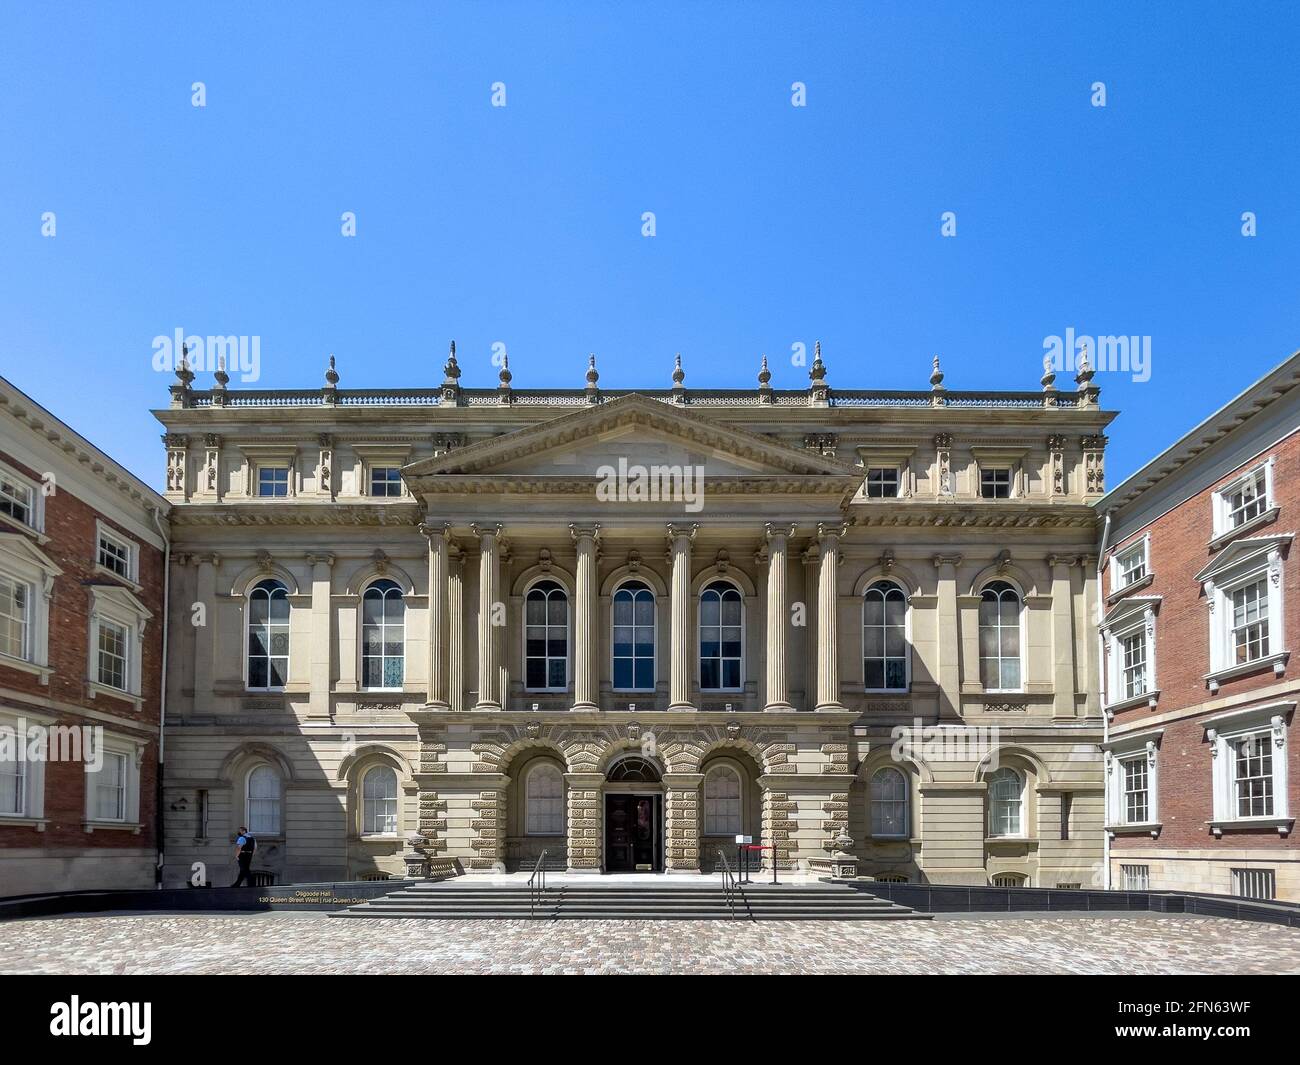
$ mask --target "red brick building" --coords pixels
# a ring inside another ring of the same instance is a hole
[[[167,502],[73,430],[0,377],[0,896],[82,888],[153,886],[157,861],[157,792]]]
[[[1296,354],[1214,414],[1098,502],[1104,523],[1103,699],[1107,713],[1106,774],[1109,884],[1300,900],[1300,839],[1293,830],[1300,805],[1300,738],[1295,734],[1300,665],[1291,655],[1300,632],[1300,559],[1293,548],[1300,510],[1300,360]]]

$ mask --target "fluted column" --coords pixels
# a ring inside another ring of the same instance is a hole
[[[574,673],[574,710],[593,710],[598,708],[597,641],[597,564],[599,525],[585,526],[570,525],[570,530],[577,546]]]
[[[695,524],[670,524],[668,530],[671,571],[670,600],[670,710],[694,710],[690,697],[691,658],[690,607],[690,573],[691,543],[699,526]]]
[[[478,699],[474,710],[490,711],[502,709],[499,691],[499,645],[496,620],[505,615],[500,596],[500,535],[503,527],[499,524],[475,525],[471,527],[480,540],[479,603],[478,618]]]
[[[766,632],[766,676],[765,711],[781,711],[791,709],[789,699],[787,637],[788,628],[787,607],[788,541],[794,530],[793,526],[779,526],[769,523],[765,528],[768,558]]]
[[[427,705],[432,709],[447,709],[449,705],[449,567],[448,547],[449,529],[447,525],[421,524],[420,529],[429,541],[428,642],[428,682]]]
[[[841,710],[839,683],[837,575],[840,541],[844,526],[823,523],[818,526],[819,565],[818,584],[817,710]]]

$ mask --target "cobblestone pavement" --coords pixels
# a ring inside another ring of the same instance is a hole
[[[270,914],[249,915],[105,915],[13,921],[0,925],[0,972],[97,974],[268,973],[1068,973],[1300,973],[1300,930],[1235,921],[1187,917],[956,919],[928,922],[841,922],[563,921],[550,923],[507,920],[329,919],[323,914]]]

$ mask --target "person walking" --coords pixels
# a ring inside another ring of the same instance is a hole
[[[250,866],[257,847],[255,836],[242,825],[235,843],[236,849],[235,855],[238,865],[239,873],[232,887],[238,887],[246,881],[248,886],[254,886]]]

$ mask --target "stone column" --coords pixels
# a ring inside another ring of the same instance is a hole
[[[787,639],[789,621],[787,613],[788,543],[795,527],[768,524],[765,530],[768,558],[766,627],[766,711],[783,711],[792,709],[789,700]]]
[[[449,670],[448,638],[449,632],[449,585],[448,526],[421,524],[420,529],[429,541],[428,634],[428,680],[427,703],[430,709],[448,710],[449,704],[448,688]]]
[[[500,596],[500,579],[499,542],[502,526],[498,524],[476,525],[472,527],[480,542],[479,604],[478,617],[478,701],[473,709],[483,711],[501,710],[500,694],[498,625],[494,624],[498,610],[505,611]]]
[[[962,561],[962,555],[935,555],[932,560],[937,571],[935,644],[937,663],[935,679],[938,685],[939,717],[950,719],[959,715],[961,706],[959,657],[960,653],[961,627],[956,588],[956,568]]]
[[[701,788],[704,774],[668,773],[663,776],[665,791],[665,805],[666,871],[670,873],[696,873],[700,872]]]
[[[449,708],[454,711],[465,710],[464,686],[464,592],[463,569],[464,553],[456,543],[450,543],[448,565],[448,696]]]
[[[691,543],[698,529],[696,524],[670,524],[668,528],[671,569],[670,604],[670,710],[687,711],[695,709],[690,698],[691,660],[691,633],[690,628],[691,610],[690,577]]]
[[[597,637],[597,565],[599,525],[585,526],[570,525],[570,531],[577,545],[574,671],[574,710],[598,710],[598,677],[597,668],[599,641]]]
[[[332,677],[331,586],[331,572],[335,557],[331,554],[308,554],[307,561],[312,565],[310,650],[309,657],[309,718],[328,718],[330,714],[330,700]]]
[[[564,778],[566,786],[566,822],[567,866],[569,872],[600,873],[602,866],[603,842],[603,814],[601,794],[604,778],[600,773],[567,773]]]
[[[839,710],[844,708],[840,702],[837,617],[838,611],[837,580],[838,574],[839,542],[844,530],[843,525],[822,523],[818,527],[819,562],[818,591],[817,710]]]
[[[220,557],[214,554],[191,556],[198,566],[196,578],[196,600],[203,606],[205,625],[196,627],[191,625],[191,618],[187,615],[185,622],[195,634],[194,680],[195,708],[201,713],[210,713],[213,690],[214,668],[217,654],[216,641],[220,628],[216,599],[216,573]]]
[[[1076,561],[1076,557],[1052,555],[1046,558],[1052,574],[1051,590],[1052,600],[1052,652],[1053,716],[1057,718],[1073,718],[1076,712],[1074,695],[1075,689],[1073,613],[1073,596],[1071,570]],[[1028,661],[1028,648],[1022,648],[1022,661]],[[1027,691],[1030,679],[1027,675],[1021,681]]]

